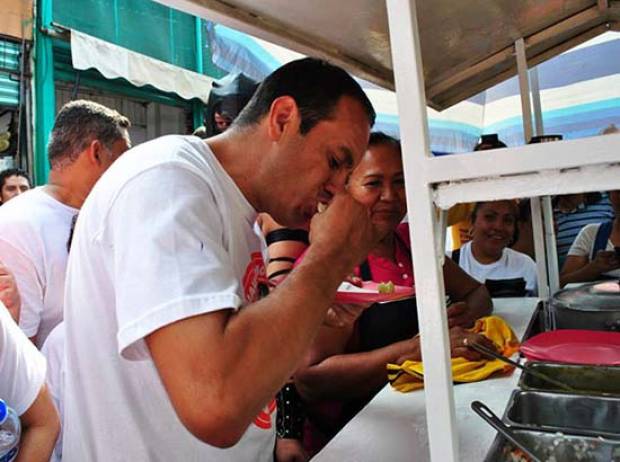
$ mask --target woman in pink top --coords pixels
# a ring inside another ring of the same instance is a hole
[[[406,359],[421,360],[415,306],[410,301],[374,305],[364,312],[355,324],[342,327],[325,326],[319,333],[313,347],[295,374],[295,384],[307,407],[309,425],[305,429],[306,449],[312,454],[318,450],[364,405],[387,383],[386,363],[400,363]],[[405,189],[400,144],[397,140],[381,133],[372,133],[368,150],[349,180],[348,191],[359,201],[371,208],[374,223],[384,237],[355,272],[360,278],[377,282],[391,281],[399,285],[414,285],[408,229],[407,224],[400,224],[406,213]],[[486,288],[460,269],[454,262],[446,259],[443,270],[446,292],[454,303],[448,309],[452,355],[478,359],[476,352],[464,346],[464,341],[484,342],[486,346],[493,347],[486,339],[463,329],[471,326],[476,319],[490,313],[492,304]]]

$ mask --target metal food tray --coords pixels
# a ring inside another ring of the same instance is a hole
[[[513,429],[514,436],[526,445],[543,462],[551,460],[558,462],[620,462],[620,441],[609,440],[591,436],[582,436],[518,429]],[[483,462],[511,462],[509,455],[514,446],[498,433]]]
[[[540,431],[562,432],[566,434],[602,436],[620,441],[620,399],[616,398],[600,396],[590,396],[562,393],[554,393],[516,390],[511,396],[504,418],[505,423],[514,427]]]
[[[620,366],[596,366],[569,364],[563,364],[543,362],[528,362],[528,367],[566,384],[575,390],[574,394],[597,395],[610,396],[620,398]],[[536,376],[526,373],[522,373],[519,382],[519,388],[528,391],[542,391],[563,392],[559,387]]]

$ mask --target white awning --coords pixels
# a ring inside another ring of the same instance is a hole
[[[150,85],[164,92],[172,92],[187,100],[198,98],[206,104],[212,85],[213,79],[207,76],[181,68],[113,44],[75,30],[71,30],[71,47],[73,67],[80,70],[95,68],[108,79],[123,78],[138,87]]]

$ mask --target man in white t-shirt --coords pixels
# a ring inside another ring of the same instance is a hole
[[[375,112],[359,85],[343,70],[316,59],[303,59],[287,64],[267,77],[228,131],[204,141],[196,137],[166,136],[133,148],[105,173],[85,203],[78,220],[67,275],[65,315],[66,345],[63,460],[202,461],[272,461],[275,437],[275,394],[291,375],[325,317],[339,284],[374,245],[375,234],[366,209],[343,192],[346,177],[365,151]],[[267,284],[260,237],[252,229],[258,212],[267,212],[285,226],[311,228],[312,243],[303,261],[278,288],[267,296]],[[319,203],[330,203],[326,211],[313,218]]]
[[[86,197],[99,177],[121,153],[128,149],[130,143],[127,131],[129,121],[115,111],[94,102],[78,100],[68,103],[59,111],[48,143],[48,154],[51,167],[48,184],[23,193],[0,207],[0,259],[14,274],[21,296],[22,304],[19,322],[21,328],[40,348],[50,332],[63,318],[64,281],[68,254],[68,242],[73,221]]]
[[[15,462],[48,462],[59,430],[59,422],[58,415],[48,391],[45,386],[46,364],[44,357],[20,330],[11,317],[5,307],[0,304],[0,398],[19,415],[22,426],[22,432],[19,453]]]

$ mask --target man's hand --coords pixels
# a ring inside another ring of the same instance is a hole
[[[309,459],[300,441],[295,439],[283,438],[276,438],[275,457],[275,462],[307,462]]]
[[[451,328],[456,326],[467,327],[472,327],[477,319],[474,313],[473,315],[466,302],[458,302],[449,306],[447,310],[448,318],[448,324]]]
[[[372,224],[370,210],[345,193],[340,193],[335,196],[325,211],[317,214],[312,218],[310,231],[311,251],[320,252],[329,263],[342,265],[346,273],[350,273],[352,269],[365,259],[370,251],[378,242],[379,237]]]
[[[620,260],[616,256],[614,251],[599,251],[596,255],[594,259],[591,263],[599,274],[602,274],[620,268]]]
[[[328,310],[325,317],[324,325],[331,327],[335,327],[340,328],[354,324],[365,309],[372,305],[371,303],[359,304],[352,304],[334,303]]]
[[[21,303],[20,297],[16,282],[13,275],[4,265],[0,263],[0,301],[5,305],[15,322],[19,322],[19,318]]]
[[[478,352],[468,346],[474,343],[476,343],[494,351],[497,351],[495,344],[487,338],[479,334],[473,333],[459,326],[453,327],[449,331],[451,347],[451,357],[463,357],[472,361],[479,360],[483,357]]]

